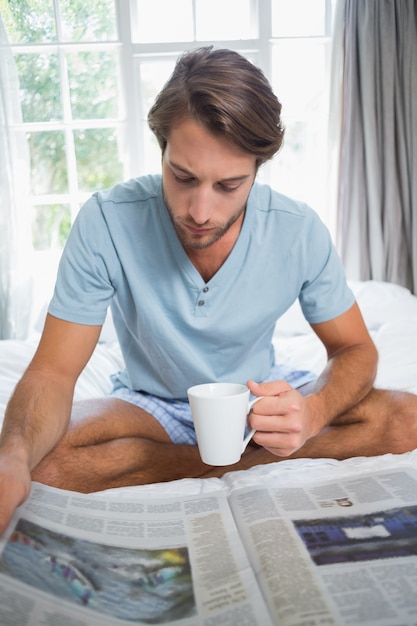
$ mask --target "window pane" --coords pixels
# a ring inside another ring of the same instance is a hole
[[[306,200],[319,212],[323,210],[325,199],[327,160],[327,87],[325,71],[326,51],[326,44],[318,41],[301,42],[292,40],[279,42],[272,48],[273,87],[283,106],[282,113],[283,121],[286,129],[283,148],[272,163],[273,177],[280,191],[294,197]]]
[[[141,62],[139,71],[140,77],[140,92],[142,100],[142,109],[145,115],[145,120],[150,107],[152,106],[157,95],[170,76],[174,68],[175,60],[163,60],[165,61]]]
[[[58,59],[57,54],[37,54],[16,54],[15,57],[19,78],[21,98],[22,112],[24,122],[32,122],[53,121],[62,119],[62,109],[59,74]]]
[[[250,5],[252,0],[208,0],[196,0],[196,36],[197,40],[232,40],[245,39],[256,37],[256,31],[255,22],[251,17]]]
[[[173,71],[175,63],[174,59],[161,61],[147,62],[141,63],[139,68],[140,82],[139,92],[142,100],[141,105],[143,113],[143,142],[144,170],[148,173],[156,173],[160,171],[161,163],[161,151],[158,143],[155,137],[148,127],[147,120],[148,111],[153,104],[157,95]]]
[[[277,37],[325,35],[325,0],[284,0],[273,0],[271,4],[272,6],[272,36]]]
[[[73,119],[92,119],[115,118],[119,116],[118,106],[119,102],[118,73],[118,52],[100,52],[87,52],[71,53],[67,54],[70,94],[70,99]]]
[[[118,133],[116,129],[99,129],[78,130],[74,132],[75,149],[77,164],[78,183],[81,191],[89,191],[91,192],[109,187],[119,182],[123,179],[123,167],[119,157],[118,140]]]
[[[34,216],[32,224],[32,235],[33,245],[35,250],[62,249],[69,232],[71,223],[70,206],[63,204],[54,204],[52,205],[38,205],[34,207]]]
[[[65,193],[68,189],[64,133],[60,131],[45,131],[41,132],[34,132],[29,134],[29,144],[31,161],[32,183],[32,191],[34,195],[50,194],[55,193]]]
[[[149,0],[136,0],[137,12],[136,37],[137,42],[142,43],[188,41],[193,41],[193,23],[192,0]]]
[[[61,0],[62,30],[62,36],[64,41],[108,41],[117,39],[116,21],[116,17],[114,0]]]
[[[317,40],[303,41],[290,40],[276,43],[272,48],[272,83],[276,93],[283,105],[283,114],[300,117],[308,115],[312,108],[316,106],[317,101],[323,98],[326,87],[325,73],[326,43]]]
[[[56,36],[53,0],[8,0],[8,2],[1,3],[1,12],[8,34],[11,43],[42,43],[56,41]]]

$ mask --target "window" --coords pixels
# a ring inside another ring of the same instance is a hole
[[[136,110],[141,112],[140,126],[137,130],[137,144],[144,147],[137,156],[140,171],[154,171],[159,168],[160,152],[146,125],[146,114],[154,98],[173,68],[179,50],[209,43],[238,50],[263,69],[283,105],[283,118],[286,128],[284,145],[277,157],[260,171],[260,178],[287,194],[310,203],[326,222],[328,82],[331,42],[330,33],[334,0],[235,0],[203,0],[175,2],[168,0],[136,0],[132,26],[134,52],[131,60],[136,88]],[[168,16],[165,23],[168,33],[160,29],[156,15]],[[182,25],[179,29],[170,27],[173,23]]]
[[[124,176],[123,154],[121,137],[126,123],[120,91],[120,44],[117,37],[116,13],[113,0],[61,0],[57,3],[50,0],[11,0],[0,5],[13,50],[19,78],[21,95],[22,121],[29,146],[31,165],[31,196],[33,211],[33,245],[38,250],[62,246],[68,233],[69,227],[81,204],[92,191],[111,185]]]
[[[278,156],[261,170],[260,178],[284,193],[307,201],[320,213],[325,208],[326,190],[327,75],[329,66],[331,14],[334,0],[174,0],[13,0],[0,0],[0,10],[7,29],[19,74],[22,114],[21,130],[25,130],[31,157],[31,192],[33,245],[37,251],[60,251],[79,207],[93,191],[110,186],[125,178],[160,170],[160,151],[146,124],[147,112],[155,96],[169,75],[179,54],[184,50],[208,44],[236,49],[263,69],[283,105],[283,117],[286,128],[285,144]]]

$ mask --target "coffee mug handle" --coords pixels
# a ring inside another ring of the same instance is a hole
[[[242,448],[242,453],[246,448],[249,442],[257,430],[253,429],[248,433],[248,434],[243,441]],[[259,400],[265,397],[263,396],[259,396],[249,402],[248,409],[248,413],[249,413],[255,403]]]

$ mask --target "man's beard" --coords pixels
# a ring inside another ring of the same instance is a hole
[[[245,211],[246,206],[241,207],[235,214],[231,216],[227,223],[219,225],[210,223],[202,225],[196,224],[191,218],[184,220],[175,219],[168,203],[164,197],[166,206],[176,233],[181,243],[185,249],[189,249],[200,250],[208,248],[221,239],[241,216]],[[186,227],[187,225],[196,228],[207,228],[211,230],[207,234],[193,235]]]

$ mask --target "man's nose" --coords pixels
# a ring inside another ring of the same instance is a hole
[[[202,187],[194,189],[190,199],[189,210],[190,215],[196,224],[205,224],[210,218],[213,211],[213,199],[210,190]]]

